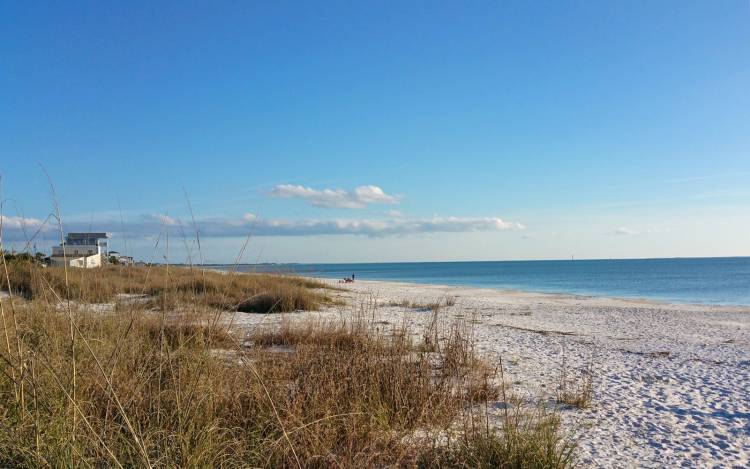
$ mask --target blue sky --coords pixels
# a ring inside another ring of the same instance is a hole
[[[141,258],[151,258],[159,232],[192,231],[185,193],[189,196],[203,241],[204,258],[216,262],[234,261],[248,232],[253,235],[243,261],[389,261],[750,255],[750,1],[725,1],[543,2],[241,2],[1,2],[0,7],[0,168],[3,178],[5,242],[20,250],[31,231],[40,250],[54,242],[55,232],[42,224],[53,207],[42,165],[52,177],[67,229],[107,229],[113,232],[112,244]],[[170,260],[185,260],[185,242],[171,242]]]

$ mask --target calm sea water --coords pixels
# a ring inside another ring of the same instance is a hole
[[[328,278],[341,278],[355,274],[357,279],[381,280],[503,289],[514,289],[543,292],[653,299],[671,302],[737,305],[750,305],[750,257],[730,258],[688,258],[621,260],[451,262],[405,263],[313,264],[259,265],[243,265],[238,269],[245,271],[273,271]]]

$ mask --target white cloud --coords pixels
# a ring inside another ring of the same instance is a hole
[[[620,227],[609,233],[618,236],[631,236],[640,234],[640,231],[636,230],[626,227]]]
[[[371,204],[375,203],[388,204],[393,204],[398,202],[396,197],[384,193],[384,192],[380,187],[372,185],[365,186],[360,186],[355,188],[354,192],[356,199],[362,202]]]
[[[154,214],[149,216],[151,218],[158,222],[162,225],[167,226],[177,226],[179,222],[174,218],[164,214]]]
[[[337,208],[356,209],[363,208],[369,204],[394,204],[398,202],[398,197],[387,194],[378,186],[370,185],[356,187],[353,191],[348,191],[341,189],[328,189],[318,190],[299,185],[283,184],[275,186],[270,192],[270,195],[282,198],[298,198],[306,200],[312,205],[319,207],[330,208]]]
[[[15,216],[10,216],[0,215],[0,221],[2,224],[3,229],[15,229],[19,230],[24,229],[37,229],[42,226],[44,222],[42,220],[34,218],[26,218]]]
[[[644,234],[648,234],[659,233],[663,230],[656,229],[638,230],[627,227],[620,227],[606,234],[617,236],[635,236]]]

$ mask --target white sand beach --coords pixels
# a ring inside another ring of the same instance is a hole
[[[583,467],[747,467],[750,462],[750,308],[667,304],[648,301],[545,294],[525,292],[387,282],[359,281],[345,285],[346,291],[337,294],[346,299],[349,306],[337,306],[318,313],[324,317],[344,317],[352,312],[352,305],[377,303],[377,321],[398,326],[404,320],[418,329],[426,324],[432,314],[427,310],[394,304],[404,302],[426,303],[455,297],[455,305],[440,308],[441,321],[466,320],[471,324],[478,353],[495,365],[502,359],[506,378],[516,392],[533,399],[552,401],[564,360],[571,371],[594,363],[594,400],[591,407],[583,410],[567,407],[561,410],[566,426],[579,440],[578,456]],[[244,325],[280,320],[281,315],[243,315],[237,320]]]

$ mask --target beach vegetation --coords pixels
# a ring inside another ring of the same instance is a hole
[[[556,399],[560,404],[581,409],[587,408],[591,406],[594,398],[594,370],[593,359],[589,359],[584,367],[577,369],[572,369],[568,366],[564,353],[563,355],[559,378],[556,391]]]
[[[325,284],[300,278],[208,272],[198,268],[113,266],[96,269],[39,268],[31,263],[8,263],[4,283],[11,286],[12,295],[0,301],[2,332],[0,350],[0,467],[393,467],[566,467],[573,463],[572,446],[560,429],[557,415],[541,410],[528,411],[506,395],[506,387],[494,368],[475,353],[466,323],[453,323],[443,331],[437,319],[432,327],[429,346],[405,324],[385,326],[366,311],[354,309],[349,316],[330,319],[303,314],[253,327],[236,325],[242,300],[265,295],[260,312],[318,308],[326,302]],[[114,309],[97,309],[96,303],[115,301]],[[499,405],[503,408],[497,425],[491,409]]]
[[[196,304],[228,311],[239,311],[265,313],[315,309],[330,299],[326,292],[329,288],[325,283],[299,277],[264,274],[232,274],[201,269],[164,266],[135,266],[113,265],[92,269],[41,268],[38,264],[21,259],[8,262],[8,284],[11,290],[28,299],[44,299],[55,293],[60,299],[94,303],[113,302],[121,295],[147,295],[156,307],[172,308],[187,304]]]

